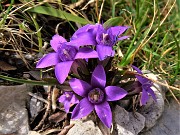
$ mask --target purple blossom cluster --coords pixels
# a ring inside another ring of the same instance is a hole
[[[54,52],[47,54],[38,61],[36,68],[45,68],[51,66],[55,66],[55,75],[60,84],[63,84],[68,76],[73,70],[71,69],[75,68],[78,60],[83,60],[87,63],[91,59],[95,59],[99,61],[99,62],[92,72],[90,73],[91,79],[83,80],[79,78],[72,78],[69,80],[69,84],[72,90],[73,91],[65,91],[59,98],[59,102],[63,103],[66,112],[68,113],[72,105],[77,104],[72,112],[72,119],[78,119],[88,115],[94,110],[98,116],[101,121],[109,128],[111,127],[112,119],[112,115],[111,108],[109,104],[110,101],[115,101],[119,100],[123,98],[129,93],[124,89],[118,86],[110,85],[107,84],[106,72],[102,64],[107,58],[114,57],[115,53],[114,47],[118,41],[123,40],[128,38],[130,36],[121,36],[129,27],[125,26],[117,26],[106,28],[101,24],[97,24],[93,25],[91,24],[87,24],[76,31],[72,36],[69,42],[66,39],[59,35],[54,35],[51,39],[50,44],[54,51]],[[151,88],[152,82],[143,76],[141,70],[134,66],[131,67],[138,73],[135,76],[139,83],[141,94],[140,104],[145,105],[149,98],[149,93],[156,102],[155,94]]]

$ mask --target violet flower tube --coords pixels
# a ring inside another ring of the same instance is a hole
[[[58,100],[60,102],[64,104],[64,106],[66,113],[68,113],[71,105],[79,103],[79,100],[78,99],[73,92],[72,92],[66,91],[68,92],[64,92],[63,95],[60,96]]]
[[[82,80],[74,78],[69,81],[69,83],[74,92],[79,95],[83,97],[83,99],[77,104],[72,113],[72,119],[78,119],[90,114],[94,109],[95,111],[102,122],[109,128],[110,128],[112,121],[112,114],[110,106],[108,102],[109,101],[113,101],[121,99],[127,95],[127,92],[123,89],[117,86],[106,86],[106,75],[104,69],[102,65],[98,65],[94,70],[92,74],[91,80],[91,84],[88,83]]]
[[[58,35],[54,35],[51,40],[50,43],[55,52],[50,53],[46,55],[42,58],[39,61],[36,66],[36,68],[44,68],[55,65],[55,75],[58,81],[62,84],[65,80],[67,77],[73,63],[75,59],[81,59],[94,58],[98,58],[98,56],[97,52],[90,48],[86,47],[81,48],[77,49],[76,47],[71,45],[67,45],[67,41],[63,37]]]
[[[123,40],[129,37],[130,36],[126,36],[118,37],[122,34],[130,27],[126,26],[119,26],[111,27],[107,28],[107,29],[103,27],[104,26],[100,24],[90,25],[92,24],[88,24],[84,26],[76,31],[73,35],[69,44],[72,44],[76,46],[77,47],[79,47],[83,45],[94,45],[96,46],[96,50],[98,54],[100,62],[101,61],[105,59],[105,58],[109,56],[112,57],[114,56],[115,52],[113,49],[113,47],[117,41]]]
[[[149,98],[148,92],[150,95],[151,95],[155,102],[156,101],[157,101],[154,91],[151,89],[152,84],[153,85],[152,83],[153,82],[148,79],[139,75],[135,75],[138,80],[141,84],[142,89],[142,93],[141,97],[140,102],[141,105],[145,105]],[[133,69],[137,71],[137,73],[141,74],[142,75],[143,75],[142,71],[138,68],[132,65]]]

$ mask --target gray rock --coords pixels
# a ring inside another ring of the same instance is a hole
[[[41,134],[35,131],[30,131],[29,130],[28,135],[41,135]]]
[[[30,113],[32,118],[33,118],[38,115],[38,114],[43,107],[43,102],[39,101],[37,98],[33,97],[30,99],[30,104],[29,102],[30,106],[29,104],[30,108],[29,106],[30,109]],[[40,97],[42,97],[41,93],[34,93],[34,95],[36,95]]]
[[[175,100],[173,99],[171,99],[169,103],[170,104],[165,104],[165,108],[161,118],[158,120],[156,125],[152,128],[146,132],[141,133],[140,135],[179,135],[180,133],[180,110],[179,106]]]
[[[159,119],[162,114],[164,110],[164,100],[162,95],[156,88],[152,87],[153,91],[154,90],[157,100],[157,102],[156,102],[151,98],[153,97],[150,97],[146,105],[143,106],[137,111],[141,114],[146,118],[145,123],[145,128],[142,130],[148,130],[153,127],[156,123],[158,119]]]
[[[71,120],[70,124],[71,123],[72,124],[76,124],[68,131],[67,135],[103,135],[99,128],[97,127],[99,126],[95,126],[94,122],[92,120],[84,121],[84,122],[81,120]]]
[[[164,100],[165,96],[166,88],[155,83],[154,83],[152,87],[151,87],[152,89],[155,93],[157,100],[157,102],[154,101],[150,95],[150,97],[146,105],[143,106],[137,111],[145,117],[145,129],[144,127],[143,131],[148,130],[154,126],[159,118],[160,118],[164,110]],[[156,80],[158,79],[156,75],[152,74],[147,74],[147,76],[152,78],[152,79]]]
[[[25,106],[27,97],[27,93],[29,89],[31,88],[26,85],[19,85],[15,86],[0,86],[0,104],[1,102],[0,111],[0,134],[12,134],[12,133],[20,135],[27,135],[29,130],[28,117],[27,111]]]
[[[132,102],[128,99],[126,100],[121,100],[117,101],[118,105],[126,109],[128,109],[131,103]]]
[[[133,113],[132,112],[128,112],[123,108],[117,105],[115,108],[114,113],[113,133],[113,135],[136,135],[144,128],[145,124],[145,120],[144,116],[143,116],[137,112]]]

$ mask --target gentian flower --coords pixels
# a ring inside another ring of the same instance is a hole
[[[81,59],[94,58],[98,58],[97,52],[90,48],[86,47],[81,48],[77,49],[76,47],[71,45],[67,45],[67,41],[62,36],[56,35],[55,35],[50,42],[51,45],[55,52],[47,54],[42,58],[41,58],[37,64],[36,68],[43,68],[55,65],[55,75],[59,82],[62,84],[65,80],[68,75],[68,74],[75,59]]]
[[[115,86],[106,86],[106,75],[104,69],[102,65],[98,65],[95,69],[92,74],[91,80],[91,84],[88,83],[82,80],[81,80],[74,78],[69,81],[69,83],[73,91],[77,94],[83,97],[83,99],[77,104],[72,113],[72,119],[76,119],[81,118],[89,114],[95,109],[96,112],[101,121],[109,128],[110,128],[112,121],[112,114],[110,106],[108,102],[109,101],[113,101],[121,99],[127,95],[127,92],[123,89],[119,87]]]
[[[142,93],[141,97],[140,102],[141,105],[145,105],[149,98],[148,92],[150,95],[151,95],[155,102],[157,100],[154,92],[151,88],[152,84],[153,85],[152,81],[151,81],[148,79],[144,77],[139,75],[135,75],[138,80],[141,84],[142,89]],[[137,71],[137,73],[143,75],[142,71],[138,68],[132,65],[133,69]]]
[[[71,39],[70,45],[71,43],[77,47],[78,47],[82,45],[94,45],[96,46],[96,50],[98,54],[99,58],[101,61],[105,59],[105,58],[109,56],[112,57],[114,56],[115,52],[113,49],[113,47],[117,41],[119,41],[127,38],[130,36],[125,36],[119,37],[120,35],[126,31],[129,27],[125,26],[119,26],[111,27],[107,28],[107,29],[103,27],[104,26],[100,24],[90,25],[92,24],[88,24],[84,26],[76,31],[73,35]]]
[[[64,106],[66,113],[68,113],[70,108],[71,104],[75,104],[79,103],[79,101],[73,92],[66,91],[68,92],[64,92],[63,95],[60,96],[58,100],[60,102],[64,104]]]

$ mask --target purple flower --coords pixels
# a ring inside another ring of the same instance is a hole
[[[95,69],[92,74],[91,80],[91,84],[88,83],[82,80],[81,80],[74,78],[69,81],[69,83],[74,92],[79,95],[83,97],[83,99],[77,104],[72,113],[72,119],[76,119],[81,118],[89,114],[95,109],[96,112],[101,121],[109,128],[110,128],[112,121],[112,116],[111,109],[108,102],[106,101],[113,101],[118,100],[126,96],[127,94],[127,92],[123,89],[119,87],[115,86],[106,86],[106,75],[104,69],[102,65],[98,65]]]
[[[96,50],[98,54],[99,58],[99,60],[103,60],[107,57],[109,56],[112,57],[114,56],[115,52],[113,49],[113,47],[117,41],[119,41],[127,38],[130,36],[125,36],[119,37],[120,35],[126,31],[129,27],[125,26],[119,26],[111,27],[107,29],[104,28],[103,25],[99,24],[91,25],[92,24],[88,24],[84,26],[76,31],[73,35],[71,39],[72,39],[70,43],[78,47],[82,45],[94,45],[96,46]]]
[[[58,35],[54,35],[51,40],[50,43],[55,52],[47,54],[42,58],[41,58],[37,64],[36,68],[43,68],[55,65],[55,75],[58,80],[61,84],[64,82],[67,77],[73,63],[75,59],[83,59],[92,58],[96,58],[98,57],[97,52],[90,48],[86,47],[81,48],[77,49],[76,47],[71,45],[67,45],[67,41],[63,37]]]
[[[142,93],[141,97],[140,102],[141,105],[145,105],[149,98],[148,93],[150,94],[155,101],[157,100],[154,92],[151,88],[152,84],[153,85],[152,83],[153,82],[148,79],[139,75],[135,75],[138,80],[141,84],[142,89]],[[141,74],[142,76],[143,74],[140,69],[132,65],[133,69],[137,71],[137,73]]]
[[[58,101],[64,104],[64,106],[66,113],[68,113],[70,108],[71,103],[72,104],[76,104],[80,102],[79,101],[75,95],[74,96],[73,92],[64,92],[63,95],[60,96],[58,100],[60,100]]]

